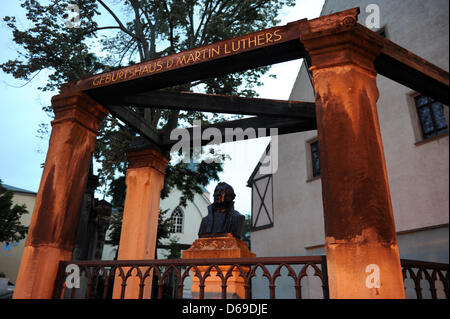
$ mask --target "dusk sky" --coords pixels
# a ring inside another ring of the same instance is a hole
[[[26,86],[24,81],[20,81],[0,71],[0,178],[3,183],[37,192],[39,187],[42,171],[41,164],[44,163],[48,145],[48,139],[41,139],[37,137],[37,131],[40,123],[49,123],[51,119],[43,112],[42,107],[50,104],[50,98],[58,92],[42,92],[37,88],[45,85],[47,78],[45,72],[41,72],[37,75]],[[233,186],[237,195],[235,208],[242,213],[249,214],[251,209],[251,190],[246,186],[246,182],[269,142],[269,138],[223,144],[221,147],[224,153],[230,155],[231,159],[225,162],[224,171],[220,176],[221,180]],[[301,59],[273,66],[269,74],[278,75],[276,80],[265,76],[263,80],[264,86],[258,89],[261,98],[288,99],[291,90],[301,64]],[[2,20],[4,16],[16,16],[18,23],[26,28],[29,24],[19,1],[1,1],[0,8],[0,38],[1,54],[0,63],[16,58],[18,47],[12,40],[12,33]],[[312,19],[318,17],[324,2],[323,0],[318,1],[298,0],[295,7],[283,10],[280,16],[281,25],[304,18]],[[105,12],[98,24],[109,23],[110,18]],[[207,188],[211,193],[218,182],[213,182]]]

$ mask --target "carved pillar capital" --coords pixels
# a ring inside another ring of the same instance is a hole
[[[75,122],[84,127],[95,134],[97,133],[99,123],[105,118],[108,113],[108,110],[100,104],[82,92],[75,92],[77,93],[55,95],[52,99],[52,105],[55,114],[55,118],[52,122],[52,127],[66,121],[70,121]]]
[[[168,163],[168,159],[162,155],[159,151],[153,148],[144,148],[146,149],[132,150],[127,151],[127,157],[129,161],[129,168],[133,169],[136,168],[146,167],[150,167],[156,170],[162,174],[165,174],[165,170]]]
[[[337,14],[331,22],[318,24],[320,23],[316,19],[309,21],[309,30],[302,32],[300,38],[311,58],[312,64],[311,71],[327,68],[335,66],[352,65],[358,66],[368,71],[373,74],[376,74],[373,63],[375,59],[380,53],[383,47],[383,38],[361,25],[357,24],[357,15],[350,13],[338,16]]]

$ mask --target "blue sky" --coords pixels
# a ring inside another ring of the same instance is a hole
[[[48,145],[48,139],[41,139],[37,137],[37,131],[40,123],[49,123],[50,119],[42,110],[42,106],[49,105],[51,97],[57,92],[41,92],[37,88],[45,84],[46,78],[45,72],[41,72],[27,85],[0,71],[0,178],[4,183],[14,186],[37,192],[39,187],[42,171],[41,164],[44,163]],[[235,208],[243,213],[250,213],[251,205],[251,193],[246,183],[261,155],[269,142],[269,138],[223,144],[222,151],[232,158],[224,163],[224,171],[220,176],[221,180],[226,182],[233,186],[237,195]],[[266,76],[262,79],[265,86],[258,89],[261,98],[288,99],[290,93],[302,61],[297,60],[273,66],[270,73],[278,75],[276,80]],[[280,17],[283,25],[289,22],[305,18],[313,19],[319,16],[324,1],[297,0],[296,6],[282,11]],[[12,35],[6,25],[1,20],[0,31],[1,63],[17,57],[17,47],[12,40]],[[16,16],[18,22],[26,28],[28,24],[19,1],[0,1],[0,17],[11,15]],[[110,18],[104,13],[101,22],[110,23]],[[209,184],[207,189],[212,193],[216,183]]]

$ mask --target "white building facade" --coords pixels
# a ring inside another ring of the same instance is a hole
[[[186,207],[179,207],[179,201],[181,196],[181,192],[175,188],[166,199],[161,200],[160,207],[162,210],[167,209],[169,210],[167,216],[171,216],[174,223],[171,236],[167,239],[164,239],[163,244],[168,245],[171,240],[175,240],[182,250],[188,249],[198,237],[198,232],[202,218],[206,216],[208,212],[208,207],[211,203],[207,191],[201,194],[195,194],[193,201],[188,201]],[[166,259],[169,253],[167,249],[158,249],[158,259]]]

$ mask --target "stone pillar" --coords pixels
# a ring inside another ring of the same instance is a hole
[[[381,38],[356,23],[356,16],[339,17],[340,21],[322,18],[310,21],[309,32],[302,33],[301,40],[310,55],[312,63],[313,83],[316,96],[316,111],[320,157],[326,243],[326,248],[330,298],[405,298],[398,248],[383,147],[381,137],[376,104],[379,94],[376,83],[376,72],[374,68],[374,60],[382,48]]]
[[[126,175],[126,184],[127,188],[118,256],[118,260],[135,260],[154,259],[155,253],[159,210],[160,196],[161,191],[164,185],[164,179],[165,171],[168,161],[159,151],[154,148],[140,148],[128,151],[127,154],[129,165]],[[140,280],[136,275],[135,269],[131,278],[127,278],[124,298],[129,299],[139,298],[139,288]],[[122,279],[116,274],[113,298],[120,298],[122,293]],[[149,298],[151,294],[152,275],[145,282],[145,289],[142,295],[143,298]],[[125,273],[128,270],[124,268]]]
[[[72,95],[57,95],[52,98],[52,103],[55,115],[44,169],[35,203],[31,222],[22,258],[13,298],[51,298],[56,278],[59,261],[71,259],[80,211],[81,204],[92,153],[94,150],[99,122],[107,115],[107,110],[92,99],[82,93],[77,93]]]

